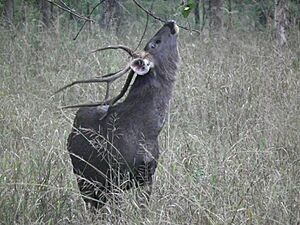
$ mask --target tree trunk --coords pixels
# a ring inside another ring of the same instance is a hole
[[[41,0],[40,3],[40,8],[42,15],[42,20],[43,24],[45,27],[49,27],[50,23],[50,3],[49,3],[45,0]]]
[[[14,0],[7,0],[4,2],[3,15],[4,19],[7,24],[10,25],[12,24],[13,15],[14,11]]]
[[[202,4],[202,22],[201,31],[204,29],[206,20],[206,14],[205,1],[203,0],[201,0]]]
[[[200,24],[200,17],[199,8],[200,0],[195,0],[196,6],[194,10],[195,20],[195,24],[198,25]]]
[[[56,9],[55,9],[53,4],[51,4],[50,7],[50,21],[53,25],[55,21],[57,15],[56,14]]]
[[[287,38],[288,16],[287,0],[275,0],[275,11],[274,15],[275,21],[275,30],[276,28],[275,34],[277,41],[280,46],[283,46],[287,44]]]
[[[90,4],[88,1],[86,4],[86,14],[89,19],[90,19]],[[87,21],[87,24],[88,32],[91,33],[91,22],[89,21]]]
[[[21,5],[21,20],[23,24],[26,24],[27,14],[27,4],[25,0],[22,0]]]
[[[228,0],[228,30],[231,30],[232,26],[232,4],[231,0]]]
[[[221,31],[221,30],[223,26],[223,15],[222,11],[223,5],[223,0],[209,0],[209,20],[210,30],[213,31]]]
[[[106,7],[102,15],[100,22],[100,26],[105,29],[110,29],[108,28],[115,27],[118,31],[118,28],[121,22],[121,13],[120,0],[108,0],[104,3],[106,3]]]

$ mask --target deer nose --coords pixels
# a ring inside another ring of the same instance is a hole
[[[178,26],[176,25],[176,21],[174,20],[170,20],[164,25],[170,28],[172,34],[176,34],[178,31]]]
[[[165,26],[167,26],[171,28],[171,29],[176,25],[176,21],[174,20],[168,20],[165,24]]]
[[[176,25],[176,21],[174,20],[168,20],[167,23],[175,23]]]

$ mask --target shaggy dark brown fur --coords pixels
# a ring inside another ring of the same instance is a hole
[[[109,195],[115,191],[128,189],[134,185],[144,186],[151,186],[153,175],[157,166],[157,162],[159,155],[159,151],[158,136],[164,124],[174,84],[176,72],[178,67],[179,57],[177,46],[177,25],[173,22],[168,22],[161,28],[147,44],[144,51],[153,57],[154,67],[145,75],[141,76],[137,76],[125,100],[118,104],[109,108],[107,112],[101,107],[88,107],[80,108],[77,113],[72,131],[68,139],[68,148],[74,169],[74,173],[78,175],[78,184],[86,202],[91,204],[95,208],[101,207],[106,201]]]

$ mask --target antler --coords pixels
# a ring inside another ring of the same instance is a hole
[[[135,52],[129,48],[129,47],[121,45],[116,45],[114,46],[109,46],[101,48],[99,48],[90,52],[90,53],[94,53],[98,51],[100,51],[112,49],[120,49],[125,51],[132,57],[137,56],[133,53]]]
[[[131,70],[121,91],[117,96],[109,100],[103,101],[104,102],[92,103],[82,104],[66,106],[62,107],[62,109],[74,108],[85,107],[94,107],[102,105],[108,105],[110,106],[114,104],[120,99],[124,96],[128,89],[134,75],[134,71],[132,70]]]
[[[96,78],[85,80],[81,80],[75,81],[67,85],[66,85],[55,92],[55,94],[56,94],[76,84],[85,83],[98,83],[105,82],[109,84],[115,80],[119,78],[130,70],[130,66],[127,66],[126,68],[118,72],[112,73],[105,75],[101,78]]]
[[[150,69],[153,68],[153,64],[151,61],[151,56],[145,52],[137,53],[133,51],[128,47],[121,45],[117,45],[115,46],[110,46],[101,48],[91,51],[91,53],[111,49],[121,49],[127,52],[133,59],[124,69],[114,73],[110,73],[105,75],[101,77],[97,77],[92,79],[75,81],[59,89],[55,94],[64,90],[74,85],[82,83],[98,83],[105,82],[107,83],[107,87],[105,96],[104,101],[96,103],[86,104],[73,105],[62,107],[64,109],[68,108],[89,107],[97,106],[102,105],[112,105],[116,103],[120,99],[124,96],[128,89],[132,79],[135,73],[139,75],[144,75],[149,72]],[[126,74],[130,70],[127,80],[120,93],[115,97],[109,100],[108,101],[110,84],[117,79]]]

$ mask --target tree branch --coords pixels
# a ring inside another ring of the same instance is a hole
[[[149,14],[147,14],[146,23],[145,28],[139,42],[134,51],[134,52],[139,48],[146,33],[148,26],[149,18]],[[152,0],[151,7],[150,5],[150,10],[148,11],[152,11],[154,0]]]
[[[143,11],[155,19],[164,23],[168,22],[167,21],[155,15],[151,12],[146,9],[142,6],[135,0],[132,1]],[[195,32],[199,34],[202,33],[198,30],[192,29],[190,29],[181,25],[177,24],[178,26],[179,27],[185,30],[191,31]]]
[[[48,2],[54,5],[62,10],[67,12],[77,17],[78,18],[86,21],[95,22],[95,21],[91,19],[86,17],[86,16],[81,15],[75,12],[73,12],[75,11],[69,8],[70,7],[66,8],[58,4],[51,0],[45,0]],[[64,4],[65,6],[65,3]]]
[[[95,9],[105,1],[106,0],[103,0],[101,1],[95,5],[88,16],[89,19]],[[73,39],[74,40],[76,40],[82,30],[87,22],[89,21],[87,20],[85,20],[84,24],[83,24],[76,35]]]

